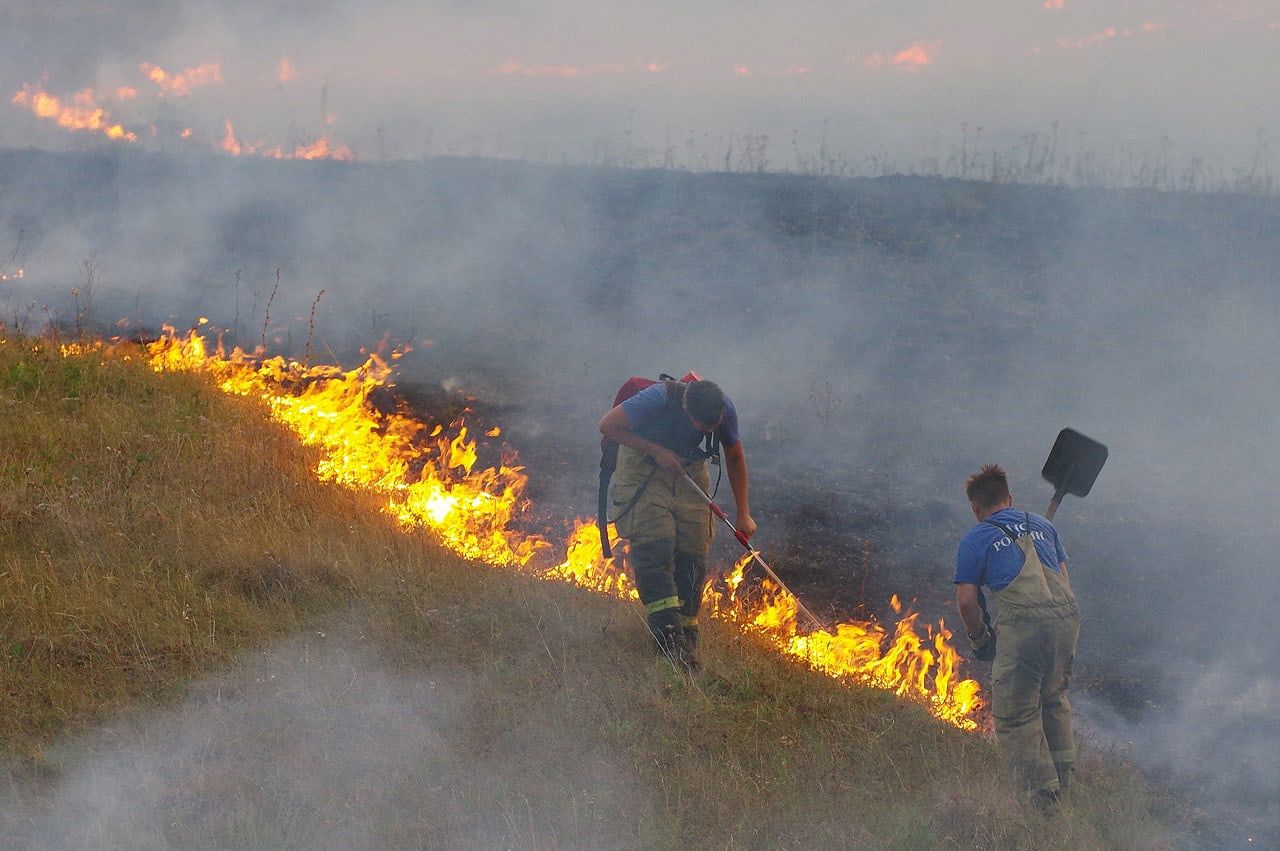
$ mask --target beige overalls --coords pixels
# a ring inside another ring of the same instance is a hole
[[[675,540],[675,551],[705,556],[711,540],[712,520],[707,504],[679,475],[663,469],[655,470],[653,462],[643,453],[628,446],[620,446],[612,487],[613,514],[617,516],[616,525],[619,534],[635,545],[663,539]],[[709,472],[706,461],[701,460],[686,466],[687,473],[705,492],[710,490]],[[629,511],[624,511],[642,486],[645,490]]]
[[[1024,555],[1024,565],[1014,581],[994,594],[997,604],[996,632],[998,637],[992,675],[993,710],[998,741],[1017,778],[1031,791],[1051,792],[1059,789],[1058,770],[1070,771],[1076,758],[1067,692],[1080,624],[1079,612],[1067,578],[1043,565],[1034,545],[1029,521],[1027,532],[1016,539]]]
[[[712,516],[705,501],[680,475],[655,466],[645,454],[626,446],[620,446],[612,488],[613,513],[618,533],[629,540],[631,551],[631,564],[638,593],[655,630],[661,630],[665,623],[679,621],[680,629],[696,628],[706,570],[706,559],[712,537]],[[699,460],[686,466],[689,476],[705,491],[709,489],[709,472],[706,460]],[[680,612],[677,620],[671,617],[673,611]]]

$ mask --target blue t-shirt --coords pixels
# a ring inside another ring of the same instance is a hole
[[[954,582],[988,586],[994,592],[1005,588],[1019,575],[1024,562],[1022,550],[1003,532],[985,521],[971,528],[959,544]],[[1026,534],[1028,518],[1034,543],[1039,558],[1047,569],[1060,572],[1059,564],[1068,560],[1055,528],[1047,519],[1039,515],[1011,508],[999,511],[987,518],[1021,534]]]
[[[668,424],[663,421],[666,414],[668,389],[666,382],[657,382],[623,401],[621,405],[628,418],[628,422],[632,431],[648,439],[661,443],[684,457],[692,457],[705,435],[695,427],[689,417],[680,412],[674,426],[674,434],[669,441],[676,445],[668,445],[668,439],[662,436]],[[715,430],[723,447],[736,446],[740,441],[736,410],[731,400],[726,396],[726,409],[722,422]]]

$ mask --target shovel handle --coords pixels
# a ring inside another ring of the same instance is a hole
[[[1067,492],[1065,486],[1059,486],[1055,492],[1044,515],[1046,519],[1052,521],[1053,518]]]

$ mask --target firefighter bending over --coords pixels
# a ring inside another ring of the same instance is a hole
[[[705,580],[713,519],[705,502],[681,476],[682,468],[703,490],[709,490],[708,454],[700,448],[707,434],[718,439],[736,506],[736,527],[749,537],[757,529],[749,508],[747,467],[734,405],[714,382],[699,380],[688,382],[658,381],[613,408],[600,420],[599,431],[620,446],[610,496],[612,518],[620,535],[629,540],[631,564],[639,596],[646,609],[648,626],[661,653],[690,667],[697,667],[698,615]]]
[[[1054,801],[1069,782],[1076,757],[1067,692],[1081,619],[1069,582],[1067,558],[1054,526],[1043,516],[1014,509],[1004,470],[997,465],[985,465],[966,482],[966,492],[977,523],[959,544],[955,577],[958,605],[976,656],[994,660],[992,675],[992,700],[997,740],[1018,782],[1042,805]],[[995,596],[997,613],[994,628],[989,623],[980,586],[986,586]]]

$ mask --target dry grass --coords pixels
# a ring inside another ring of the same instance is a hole
[[[0,671],[0,741],[8,755],[10,784],[38,815],[51,787],[67,782],[102,722],[134,749],[159,748],[157,705],[189,719],[213,706],[255,706],[254,714],[228,723],[241,750],[222,767],[206,753],[177,764],[175,780],[156,792],[156,824],[134,819],[128,836],[135,847],[246,846],[600,847],[1169,848],[1167,817],[1136,775],[1113,758],[1089,755],[1070,802],[1051,818],[1040,815],[1003,787],[992,743],[941,725],[920,709],[879,691],[845,687],[782,660],[721,624],[707,626],[705,671],[689,679],[650,655],[636,607],[537,579],[458,563],[424,537],[394,529],[369,498],[315,482],[307,452],[247,403],[223,397],[194,376],[155,375],[134,361],[93,356],[70,358],[20,339],[0,345]],[[280,640],[305,641],[301,659],[318,659],[321,632],[346,636],[354,679],[363,670],[366,691],[332,687],[321,673],[273,687],[231,665]],[[332,774],[280,747],[279,715],[338,716],[323,736],[345,769]],[[370,713],[371,683],[410,694],[395,729],[358,723]],[[0,816],[0,838],[39,846],[38,817]],[[96,815],[70,844],[111,845],[109,820]],[[280,781],[281,766],[312,778],[305,795]],[[437,683],[453,684],[431,699],[420,690]]]
[[[370,561],[400,559],[414,546],[380,520],[366,499],[322,486],[309,473],[308,453],[249,406],[226,398],[195,376],[156,376],[140,364],[114,357],[63,358],[49,346],[16,340],[0,346],[0,634],[5,689],[0,696],[0,743],[10,752],[35,754],[51,734],[140,698],[157,699],[194,674],[233,659],[245,646],[289,631],[301,621],[346,600]]]

